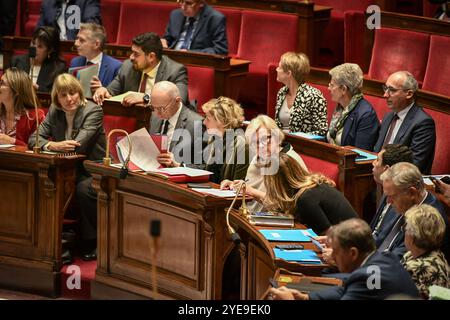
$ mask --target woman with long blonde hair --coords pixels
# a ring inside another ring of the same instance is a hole
[[[278,170],[275,174],[264,176],[264,183],[267,189],[264,203],[265,207],[273,211],[294,215],[297,221],[310,227],[318,234],[325,234],[330,227],[344,220],[356,217],[357,214],[343,194],[335,188],[335,183],[320,173],[309,173],[294,159],[286,154],[280,153]]]

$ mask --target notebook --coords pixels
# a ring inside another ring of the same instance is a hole
[[[311,229],[302,230],[296,229],[262,229],[258,231],[260,231],[267,240],[272,241],[277,241],[281,242],[284,241],[307,242],[311,242],[310,236],[317,237],[317,234]]]
[[[298,262],[306,264],[320,264],[322,263],[320,259],[314,251],[310,250],[283,250],[276,248],[274,248],[274,253],[276,258],[282,259],[287,261],[291,261]]]

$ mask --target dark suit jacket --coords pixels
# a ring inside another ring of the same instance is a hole
[[[52,88],[54,80],[58,75],[63,73],[67,71],[66,63],[62,60],[51,61],[46,59],[41,66],[41,68],[37,80],[38,92],[50,92]],[[24,71],[29,75],[30,69],[30,59],[28,54],[24,55],[13,56],[11,62],[11,67],[16,67]]]
[[[186,105],[189,105],[188,94],[188,79],[186,67],[179,63],[174,61],[163,54],[161,61],[156,77],[155,82],[167,80],[176,84],[180,92],[180,95]],[[134,69],[130,60],[128,58],[122,65],[118,73],[111,83],[107,87],[108,92],[113,96],[128,92],[129,91],[139,91],[139,87],[142,73]]]
[[[104,157],[106,144],[103,126],[103,111],[102,107],[88,101],[85,107],[79,107],[74,119],[72,134],[72,139],[80,142],[81,146],[76,148],[75,152],[86,155],[88,160],[100,160]],[[45,119],[39,127],[39,146],[45,146],[51,139],[54,141],[62,141],[66,140],[65,133],[67,126],[66,118],[64,111],[55,107],[56,106],[52,104]],[[29,139],[28,145],[30,149],[36,144],[34,133]]]
[[[170,152],[174,153],[175,160],[180,163],[183,162],[187,165],[202,161],[203,139],[203,132],[204,130],[202,124],[203,118],[198,114],[189,109],[183,104],[175,129],[169,148]],[[163,120],[153,113],[150,122],[149,133],[152,135],[161,133],[160,132],[161,125]]]
[[[354,146],[362,149],[372,151],[378,136],[378,132],[380,127],[380,123],[376,113],[370,103],[366,99],[361,99],[353,110],[349,114],[345,121],[341,141],[341,145],[345,146],[346,145]]]
[[[393,208],[394,207],[390,206],[384,217],[381,225],[378,231],[374,236],[376,244],[377,249],[384,240],[400,216]],[[372,220],[370,224],[372,231],[374,231],[381,214],[386,204],[386,196],[383,195],[380,201],[376,214]]]
[[[67,7],[74,5],[79,7],[81,16],[79,21],[82,23],[91,22],[101,24],[100,5],[100,0],[69,0]],[[43,0],[41,7],[41,14],[38,22],[36,28],[43,26],[49,26],[54,27],[59,30],[57,22],[58,17],[61,15],[61,0]],[[75,40],[78,32],[79,28],[70,29],[66,26],[66,32],[68,40]],[[66,24],[68,20],[73,20],[72,14],[73,15],[75,11],[66,10],[65,17]]]
[[[219,54],[226,55],[228,52],[228,46],[226,32],[226,20],[225,16],[208,5],[205,5],[199,14],[200,15],[199,20],[193,35],[190,47],[190,51],[197,51],[214,54]],[[181,10],[182,9],[176,9],[171,12],[169,21],[163,38],[167,40],[169,48],[174,49],[181,35],[186,19]]]
[[[99,73],[99,78],[102,83],[102,85],[106,87],[114,78],[117,74],[122,64],[119,60],[115,59],[110,56],[103,54],[100,68]],[[70,66],[71,68],[85,66],[86,64],[86,58],[82,56],[79,56],[72,59]]]
[[[406,116],[394,140],[394,143],[405,145],[410,147],[413,153],[413,159],[414,163],[420,170],[424,174],[430,174],[434,156],[436,137],[434,120],[415,103]],[[379,136],[374,148],[375,153],[381,150],[385,138],[394,115],[394,113],[390,112],[385,115],[382,122]]]
[[[390,253],[375,252],[362,266],[353,271],[345,281],[343,287],[335,287],[310,293],[308,297],[312,300],[380,300],[385,299],[394,294],[404,294],[418,299],[418,291],[408,272],[404,269],[397,258]],[[379,267],[380,287],[371,289],[367,285],[376,283],[372,280],[377,274],[374,267]]]

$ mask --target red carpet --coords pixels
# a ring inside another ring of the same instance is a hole
[[[79,257],[75,257],[74,261],[72,264],[64,266],[61,271],[62,274],[61,279],[61,297],[68,299],[81,299],[85,300],[90,299],[90,282],[94,279],[97,261],[82,261]]]

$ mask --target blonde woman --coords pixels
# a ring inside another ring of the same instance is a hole
[[[402,263],[405,268],[410,274],[417,287],[422,298],[428,299],[429,295],[429,286],[434,285],[450,288],[450,268],[443,253],[440,249],[445,234],[446,226],[441,214],[433,207],[429,205],[423,204],[411,208],[405,214],[406,225],[405,226],[405,245],[408,250],[403,257]]]
[[[275,109],[275,119],[278,127],[284,131],[300,132],[325,136],[327,130],[327,103],[322,93],[317,89],[305,83],[305,79],[310,71],[310,66],[308,57],[304,53],[286,52],[281,57],[277,70],[277,81],[283,83],[284,86],[278,91]]]
[[[56,78],[51,92],[52,104],[46,117],[39,129],[39,146],[45,150],[57,152],[74,152],[86,155],[88,160],[100,160],[104,157],[106,144],[103,126],[103,111],[101,107],[85,99],[80,82],[70,74],[61,74]],[[77,200],[80,206],[81,226],[80,237],[83,243],[82,251],[84,251],[83,260],[96,260],[96,236],[97,228],[96,223],[97,211],[96,206],[97,196],[95,190],[91,188],[92,178],[89,173],[81,165],[77,173]],[[29,147],[32,148],[36,143],[34,134],[29,138]]]
[[[264,204],[268,209],[293,215],[295,216],[297,221],[306,225],[320,235],[324,235],[331,226],[348,219],[356,217],[357,214],[343,194],[335,188],[335,183],[323,175],[316,173],[309,173],[294,159],[285,153],[280,153],[279,160],[279,168],[277,173],[272,175],[266,175],[264,178],[264,183],[267,189]]]
[[[210,179],[212,182],[219,183],[224,179],[233,180],[242,179],[245,177],[249,163],[248,154],[248,146],[246,143],[242,126],[244,118],[244,112],[240,105],[236,103],[233,99],[225,97],[220,97],[216,99],[212,99],[203,105],[202,109],[205,114],[204,124],[210,137],[208,144],[204,151],[204,157],[206,159],[206,170],[214,172]]]
[[[250,211],[255,212],[260,211],[264,208],[262,203],[265,197],[266,188],[264,184],[264,175],[270,173],[268,165],[273,157],[277,157],[281,153],[285,153],[293,158],[306,170],[307,170],[302,158],[292,147],[289,143],[283,142],[284,138],[284,133],[278,127],[273,119],[265,115],[260,115],[251,120],[245,132],[246,139],[253,157],[248,168],[245,179],[246,181],[246,194],[251,196],[256,200],[248,204]],[[237,189],[243,180],[225,180],[221,182],[221,189]]]
[[[38,102],[31,80],[25,72],[16,68],[10,68],[5,71],[0,80],[0,144],[6,144],[27,145],[29,137],[36,129],[36,116],[34,104]],[[38,117],[39,123],[43,120],[45,116],[42,110],[38,108]]]

